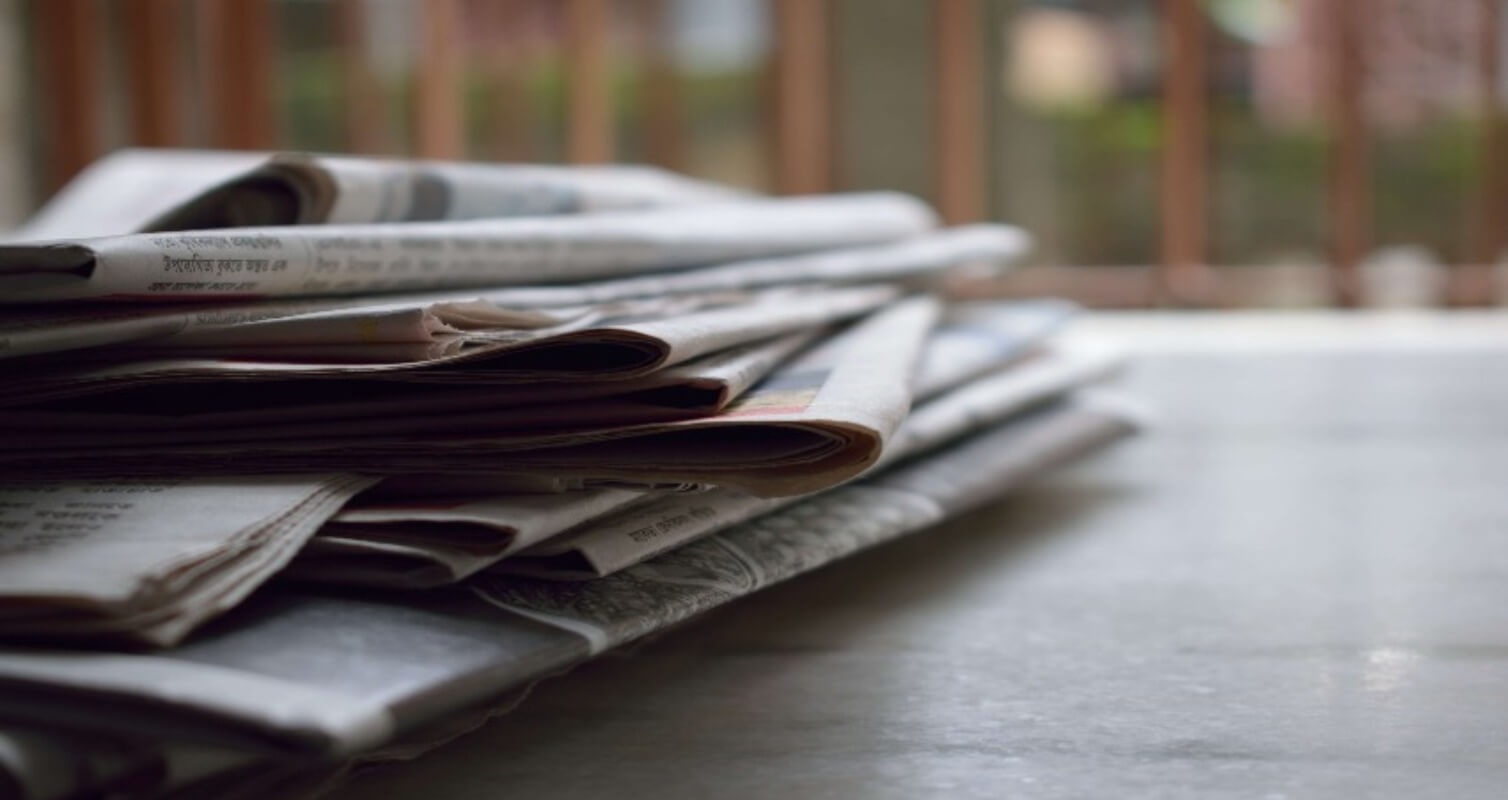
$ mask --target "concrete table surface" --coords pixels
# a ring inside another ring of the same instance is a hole
[[[358,776],[336,798],[651,797],[851,798],[973,797],[1112,798],[1508,797],[1508,315],[1488,315],[1164,314],[1096,316],[1073,335],[1117,339],[1139,354],[1123,386],[1156,411],[1157,425],[1143,436],[964,518],[741,601],[661,638],[542,684],[518,710],[418,761]]]

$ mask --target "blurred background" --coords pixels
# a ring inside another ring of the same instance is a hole
[[[1023,225],[1038,238],[1034,268],[987,292],[1065,294],[1097,306],[1495,306],[1505,297],[1504,241],[1508,236],[1508,126],[1503,125],[1504,15],[1495,0],[0,0],[0,227],[18,222],[89,160],[122,146],[316,150],[523,162],[644,161],[712,179],[783,194],[892,187],[926,197],[951,221],[1000,220]]]

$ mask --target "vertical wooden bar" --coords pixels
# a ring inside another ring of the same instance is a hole
[[[182,111],[180,78],[183,68],[180,20],[183,12],[175,0],[127,0],[122,7],[122,16],[127,73],[131,142],[137,145],[159,147],[175,146],[182,143]]]
[[[943,220],[953,224],[976,221],[984,216],[983,196],[985,166],[981,137],[984,130],[979,0],[933,0],[935,64],[935,160],[937,205]]]
[[[777,191],[790,194],[818,193],[830,190],[833,184],[831,66],[828,30],[830,11],[828,0],[774,0],[774,143]]]
[[[372,69],[368,49],[367,0],[336,0],[334,5],[336,45],[344,110],[343,135],[344,145],[349,151],[359,153],[380,153],[389,151],[392,146],[388,125],[387,106],[382,88]]]
[[[1351,0],[1328,0],[1328,23],[1330,46],[1329,94],[1333,131],[1330,147],[1328,198],[1330,214],[1330,254],[1336,303],[1342,306],[1356,306],[1361,300],[1359,269],[1369,239],[1369,144],[1364,115],[1364,8]]]
[[[484,82],[489,133],[489,155],[499,161],[518,162],[529,160],[531,155],[529,135],[534,123],[533,107],[525,77],[529,59],[525,49],[525,36],[519,35],[533,6],[523,0],[492,0],[475,8],[479,15],[476,23],[482,32],[483,44],[481,67]]]
[[[1163,90],[1164,142],[1161,157],[1161,284],[1175,301],[1197,301],[1207,298],[1213,290],[1213,275],[1208,266],[1207,237],[1208,116],[1207,89],[1207,25],[1198,0],[1165,0],[1162,18],[1162,37],[1166,59]]]
[[[1501,0],[1479,0],[1478,81],[1479,89],[1482,165],[1475,203],[1474,233],[1467,257],[1471,263],[1456,270],[1460,287],[1453,293],[1457,301],[1465,305],[1486,305],[1495,302],[1493,287],[1493,266],[1503,254],[1508,225],[1508,120],[1502,105]]]
[[[92,0],[50,0],[35,4],[37,74],[45,96],[46,110],[45,185],[49,192],[56,190],[100,153],[101,141],[101,11]]]
[[[566,0],[567,122],[567,158],[574,163],[598,163],[612,160],[614,153],[608,57],[610,10],[607,0]]]
[[[680,90],[674,59],[667,0],[635,0],[631,7],[639,44],[644,84],[643,133],[645,141],[645,157],[648,162],[670,169],[682,169],[685,159],[685,147]]]
[[[279,139],[280,115],[274,102],[275,34],[276,19],[269,0],[201,0],[195,5],[203,13],[201,33],[205,53],[207,104],[212,114],[209,128],[211,140],[215,146],[232,149],[269,149],[275,147]]]
[[[458,0],[426,0],[419,4],[421,40],[414,106],[415,151],[421,158],[457,159],[463,156],[465,149],[462,98],[462,59]]]

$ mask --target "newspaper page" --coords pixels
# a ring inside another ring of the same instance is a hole
[[[636,564],[656,555],[796,501],[802,498],[763,498],[733,489],[715,488],[702,493],[663,495],[641,506],[584,525],[499,562],[494,569],[501,572],[568,580],[600,578]],[[871,473],[1004,421],[1048,401],[1110,377],[1120,366],[1120,357],[1108,350],[1053,349],[1011,369],[971,381],[933,397],[914,409],[892,439]]]
[[[148,231],[193,231],[210,227],[267,226],[271,224],[347,224],[545,215],[751,199],[751,194],[652,167],[605,164],[601,166],[541,166],[537,164],[491,164],[388,160],[337,155],[277,154],[257,166],[182,203],[146,225]]]
[[[41,719],[86,730],[335,757],[357,753],[462,710],[489,706],[511,689],[774,582],[941,520],[1131,431],[1131,423],[1113,408],[1069,404],[1045,409],[869,481],[855,483],[724,531],[600,581],[563,583],[484,574],[473,579],[474,591],[440,589],[400,596],[325,592],[288,586],[261,593],[209,631],[170,650],[147,654],[0,649],[0,713],[13,720]],[[150,713],[123,713],[132,708],[150,708]]]
[[[287,299],[246,303],[189,303],[161,305],[59,305],[11,309],[0,322],[0,359],[55,354],[47,363],[132,360],[151,356],[148,348],[219,347],[229,355],[284,345],[328,345],[432,343],[442,336],[478,327],[532,329],[562,325],[605,309],[610,305],[547,308],[511,308],[492,302],[473,291],[451,291],[318,299]]]
[[[900,239],[933,229],[936,219],[925,204],[894,192],[790,198],[572,216],[353,225],[254,227],[0,245],[0,302],[14,303],[93,299],[170,301],[368,293],[586,280]]]
[[[421,431],[429,432],[504,427],[511,430],[536,426],[577,431],[640,423],[676,421],[710,416],[721,412],[783,362],[818,338],[827,329],[816,329],[740,345],[632,380],[519,385],[496,388],[455,386],[438,391],[409,386],[376,386],[365,401],[338,402],[320,406],[273,407],[216,416],[235,425],[215,424],[214,440],[226,441],[306,435],[387,434]],[[446,414],[444,422],[418,420]]]
[[[557,326],[538,328],[474,328],[441,340],[457,343],[457,350],[414,361],[327,359],[320,352],[300,360],[278,360],[268,347],[239,358],[224,353],[215,357],[159,356],[133,362],[41,364],[0,384],[0,406],[18,406],[67,397],[95,396],[88,405],[71,404],[68,409],[118,415],[181,416],[208,409],[227,410],[223,383],[256,384],[260,404],[289,408],[319,401],[320,383],[336,379],[349,390],[365,380],[471,386],[539,382],[590,383],[633,379],[736,346],[830,324],[870,310],[898,295],[891,286],[855,286],[826,289],[771,289],[725,296],[699,296],[623,302],[594,310]],[[159,388],[145,400],[133,403],[149,386]],[[43,416],[27,418],[26,426],[42,424]],[[62,428],[72,424],[65,416],[51,425]],[[369,344],[358,346],[386,353],[385,349]]]
[[[186,200],[142,226],[151,232],[270,225],[351,224],[550,215],[751,199],[755,195],[651,167],[630,165],[557,166],[549,165],[517,165],[367,158],[354,156],[280,153]]]
[[[388,483],[389,491],[369,491],[327,523],[283,573],[283,577],[338,583],[413,588],[454,583],[510,555],[591,520],[652,499],[656,492],[603,488],[560,493],[518,492],[518,487],[460,486],[442,475],[417,495],[404,492],[418,475],[407,480]],[[739,348],[632,382],[634,391],[699,416],[720,410],[792,353],[810,343],[819,332],[806,332]],[[563,416],[579,416],[578,406],[552,404],[551,409],[565,409]]]
[[[500,392],[533,378],[573,379],[574,383],[624,384],[631,392],[640,382],[632,379],[664,364],[684,365],[662,389],[693,380],[697,360],[750,340],[757,345],[790,331],[805,333],[875,309],[896,295],[887,287],[854,287],[792,296],[782,292],[763,295],[746,303],[666,318],[618,317],[589,328],[553,336],[484,345],[461,357],[415,365],[319,365],[293,371],[303,381],[290,381],[288,371],[270,372],[260,362],[176,362],[153,373],[175,379],[158,385],[116,368],[71,372],[59,382],[52,373],[19,378],[0,388],[0,396],[15,392],[31,402],[114,389],[115,393],[68,404],[53,403],[9,410],[0,426],[11,433],[0,442],[0,452],[51,448],[50,459],[71,460],[71,449],[93,451],[91,458],[116,452],[105,448],[161,448],[201,442],[279,441],[297,437],[393,436],[450,431],[509,430],[516,439],[524,427],[544,421],[572,430],[630,424],[636,415],[651,419],[683,418],[689,413],[650,396],[592,401],[590,393],[554,409],[525,382],[513,402],[477,403],[473,409],[454,408],[447,414],[424,413],[426,402],[440,407],[452,386],[462,392],[494,385]],[[369,397],[370,414],[334,419],[315,408],[304,414],[299,406],[348,401],[353,395]],[[253,419],[243,426],[209,426],[193,422],[208,413],[228,422],[248,412]],[[772,353],[762,348],[738,361],[753,369]],[[381,401],[391,399],[408,403],[394,414],[382,414]],[[771,346],[777,356],[789,345],[783,341]],[[706,383],[728,383],[714,373]],[[580,414],[574,425],[566,410]]]
[[[585,522],[646,501],[655,494],[636,490],[603,488],[569,493],[517,495],[488,498],[415,501],[367,501],[348,506],[324,525],[280,576],[288,579],[401,588],[424,588],[456,583],[510,555]]]
[[[716,415],[594,436],[582,442],[510,452],[509,469],[592,479],[736,486],[757,494],[779,496],[809,492],[848,479],[873,463],[905,416],[911,403],[910,378],[940,309],[936,298],[917,296],[882,309],[790,361]]]
[[[833,249],[791,256],[757,258],[675,272],[662,272],[568,286],[524,286],[499,290],[490,295],[496,302],[522,307],[561,306],[695,292],[715,292],[758,287],[813,283],[839,284],[873,282],[940,284],[949,271],[974,265],[1006,267],[1026,255],[1031,241],[1024,231],[1007,225],[982,223],[935,230],[898,241]]]
[[[949,305],[942,323],[928,344],[928,348],[915,377],[914,392],[918,401],[995,371],[1023,357],[1062,328],[1079,310],[1075,304],[1066,301],[1049,299],[1020,301],[976,301]]]
[[[1132,423],[1114,410],[1070,404],[1051,408],[988,431],[931,457],[774,511],[670,551],[651,560],[599,580],[565,583],[483,573],[470,585],[494,604],[585,635],[596,653],[672,625],[715,606],[907,532],[923,528],[977,506],[1054,467],[1130,432]]]
[[[1050,469],[1048,465],[1070,460],[1111,440],[1126,431],[1124,424],[1104,426],[1107,419],[1090,415],[1078,420],[1077,435],[1074,426],[1060,426],[1054,431],[1028,438],[1030,443],[1015,448],[1015,470],[1003,469],[985,476],[998,476],[1004,483],[994,488],[995,493],[1007,491],[1031,478],[1041,469]],[[845,503],[838,520],[823,520],[822,530],[815,530],[804,536],[788,536],[789,531],[810,523],[817,511],[794,520],[771,521],[771,526],[780,532],[761,541],[775,548],[799,548],[799,553],[788,552],[774,556],[795,573],[847,555],[852,544],[850,536],[876,544],[910,529],[903,529],[896,533],[889,533],[882,530],[834,530],[842,524],[841,517],[851,518],[864,512],[853,509],[859,503]],[[709,569],[705,566],[736,569],[732,564],[711,565],[699,557],[682,560],[671,559],[648,580],[687,587],[701,583],[712,583],[717,588],[727,588],[729,575],[716,576],[717,568]],[[398,750],[401,759],[429,748],[447,739],[455,731],[474,728],[478,720],[486,718],[487,714],[461,714],[461,722],[445,726],[436,733],[410,734],[405,737],[411,744]],[[554,620],[582,633],[602,649],[612,632],[590,625],[577,625],[582,620],[566,616]],[[624,597],[628,592],[608,592],[608,603],[617,604],[617,613],[644,613],[644,607],[638,606],[645,598]],[[979,504],[976,497],[949,504],[942,511],[942,518],[953,517],[958,511]],[[824,554],[820,546],[829,542],[819,541],[837,534],[841,543]],[[780,580],[780,569],[766,568],[764,582]],[[362,756],[362,761],[371,758],[390,758],[391,747],[374,751],[374,756]],[[581,598],[562,598],[558,604],[573,607]],[[1118,404],[1111,404],[1111,408],[1101,408],[1100,412],[1116,417]],[[899,504],[896,497],[892,496],[880,505],[887,509]],[[665,616],[676,616],[684,610],[660,607]],[[1080,407],[1091,411],[1100,404],[1088,402]],[[971,463],[953,464],[956,469],[970,469]],[[789,563],[799,559],[805,560],[792,570]],[[630,592],[638,592],[643,583],[636,582]],[[735,579],[733,585],[744,589],[746,584]],[[516,702],[511,699],[504,704],[504,711]],[[822,514],[827,517],[832,513],[823,509]],[[946,500],[949,493],[945,490],[941,495]],[[606,609],[592,609],[596,612],[606,613]],[[1037,426],[1040,420],[1031,419],[1032,424]],[[1039,467],[1028,467],[1027,463],[1036,463]],[[804,499],[804,505],[814,502]]]
[[[834,333],[836,325],[797,331],[730,347],[629,380],[586,382],[536,382],[510,387],[510,401],[519,404],[587,402],[608,397],[631,399],[638,402],[659,403],[700,415],[720,411],[783,363],[815,342]]]
[[[18,229],[0,234],[0,241],[45,240],[69,238],[89,238],[140,232],[159,215],[228,179],[249,170],[265,159],[265,155],[252,152],[132,148],[116,151],[92,163],[67,183]]]
[[[751,199],[758,195],[642,165],[552,166],[401,160],[329,155],[181,149],[126,148],[101,157],[76,176],[20,228],[3,237],[14,241],[109,236],[129,233],[298,224],[347,224],[562,214]]]
[[[242,384],[235,393],[216,392],[208,387],[179,386],[165,401],[138,395],[77,400],[64,410],[54,405],[12,408],[0,420],[0,431],[91,431],[112,432],[193,429],[218,431],[223,439],[233,429],[273,430],[276,426],[379,418],[400,419],[421,415],[475,412],[529,406],[548,421],[594,419],[605,425],[614,421],[609,415],[624,410],[657,420],[707,415],[721,410],[784,361],[827,331],[818,328],[736,346],[632,379],[594,382],[546,382],[472,386],[458,383],[439,389],[421,384],[390,381],[319,383],[288,392],[264,391]]]
[[[1061,325],[1074,308],[1071,304],[1048,301],[972,303],[947,310],[944,322],[929,336],[913,385],[918,403],[882,455],[884,462],[905,458],[1002,419],[1029,406],[1105,376],[1116,364],[1113,355],[1053,348],[1030,363],[988,381],[979,377],[1017,362]],[[590,515],[572,531],[540,541],[497,565],[502,571],[570,579],[601,577],[679,545],[788,503],[797,498],[761,498],[731,489],[713,489],[702,493],[662,495],[630,510],[604,516]],[[467,575],[504,557],[496,551],[459,553],[447,540],[426,541],[427,528],[415,527],[403,543],[393,543],[393,524],[386,531],[347,524],[338,539],[325,540],[329,525],[293,563],[298,575],[308,579],[383,585],[409,585],[416,577],[452,581],[463,573],[456,565],[465,563]],[[506,505],[510,498],[501,495],[492,501]],[[959,388],[977,379],[982,386]]]
[[[491,318],[510,313],[519,325],[543,325],[582,311],[625,301],[737,292],[780,286],[893,282],[936,285],[948,271],[974,263],[1009,264],[1025,251],[1026,237],[1017,230],[1000,225],[977,225],[942,230],[895,242],[744,261],[631,278],[573,284],[351,298],[279,300],[242,303],[36,307],[15,310],[0,321],[0,359],[63,352],[131,342],[139,346],[206,345],[217,342],[222,346],[257,343],[258,331],[241,329],[268,328],[271,321],[317,314],[337,314],[354,323],[363,320],[358,310],[395,306],[475,309]],[[320,328],[318,344],[369,342],[364,324]]]
[[[181,442],[198,434],[213,438],[217,432],[104,433],[45,435],[18,431],[6,440],[14,447],[26,440],[28,449],[0,453],[0,474],[88,476],[103,473],[132,476],[223,473],[227,470],[273,472],[368,470],[384,473],[539,473],[560,477],[649,483],[712,483],[739,486],[759,494],[784,495],[811,491],[849,478],[873,463],[909,408],[911,373],[940,308],[934,297],[918,296],[884,307],[786,365],[716,415],[673,422],[547,430],[514,424],[513,410],[382,421],[356,420],[341,424],[336,436],[330,424],[281,429],[278,440],[259,435],[240,441]]]
[[[0,621],[0,637],[50,640],[127,641],[160,646],[174,643],[200,623],[228,609],[288,562],[322,523],[373,479],[349,475],[313,475],[292,477],[267,476],[144,481],[10,484],[0,488]]]
[[[1103,382],[1117,375],[1125,363],[1124,355],[1114,348],[1096,344],[1048,345],[1018,364],[960,385],[919,406],[893,440],[894,447],[882,454],[874,469],[880,469],[967,435],[980,428],[995,424],[1076,389]]]

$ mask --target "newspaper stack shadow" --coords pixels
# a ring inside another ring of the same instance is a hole
[[[285,793],[322,767],[422,748],[542,677],[758,589],[963,512],[1137,427],[1125,404],[1093,387],[1119,368],[1113,352],[1064,345],[1053,336],[1075,311],[1064,301],[945,303],[937,289],[957,270],[1006,267],[1024,253],[1025,235],[1001,224],[942,229],[914,198],[882,193],[769,200],[642,167],[567,168],[392,162],[321,156],[125,151],[91,168],[0,249],[0,482],[0,786],[32,799],[132,791],[144,796],[251,796]]]

